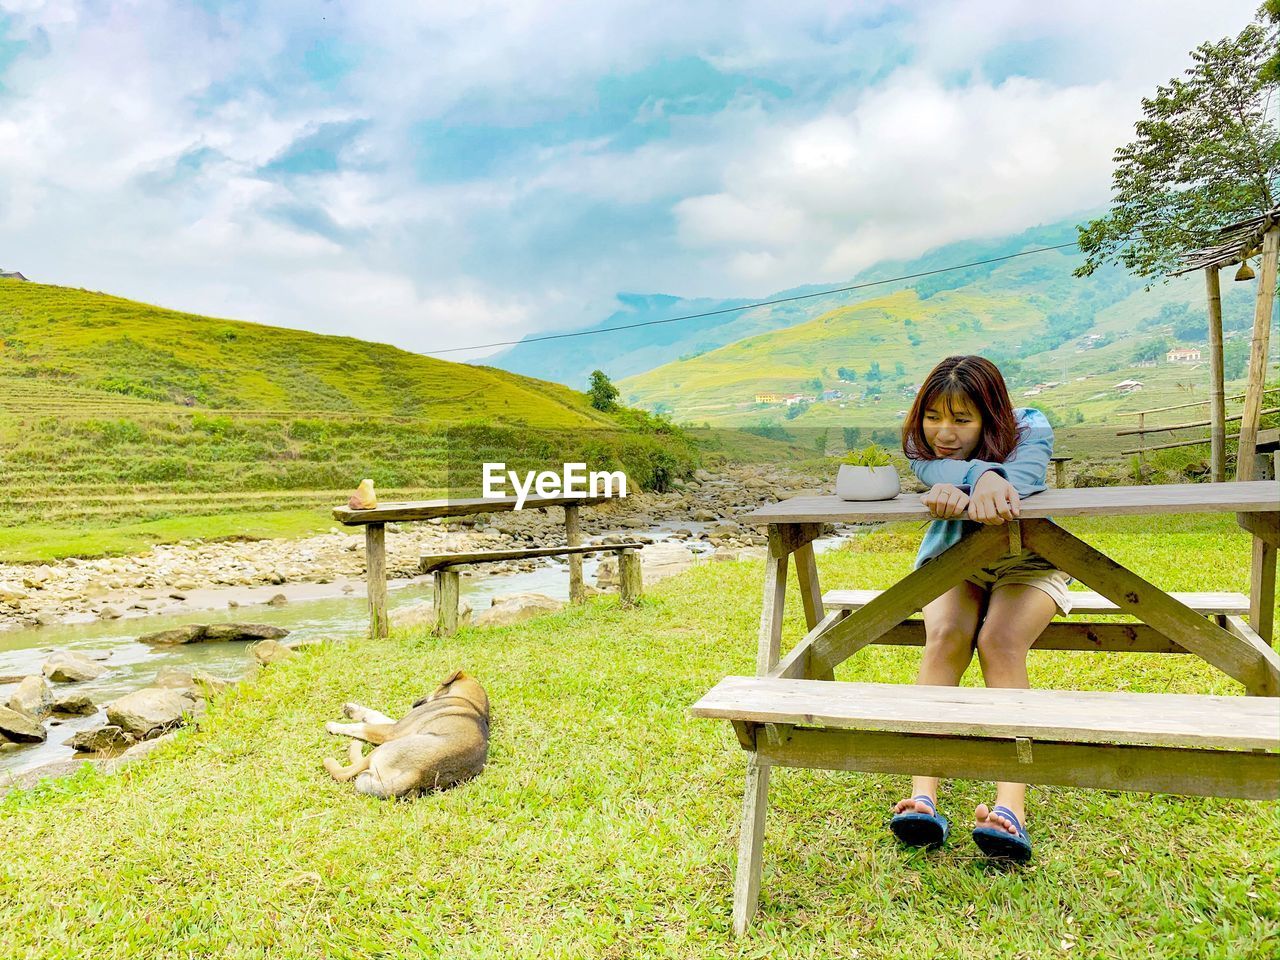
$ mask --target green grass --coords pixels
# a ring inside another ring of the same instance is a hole
[[[1249,958],[1274,956],[1280,944],[1280,886],[1275,869],[1278,804],[1032,787],[1028,823],[1037,855],[1030,869],[1005,871],[985,863],[966,836],[972,806],[993,796],[991,783],[946,782],[941,804],[956,825],[947,849],[927,856],[896,847],[887,830],[888,808],[907,788],[907,778],[795,770],[774,771],[760,914],[745,940],[730,935],[730,904],[745,758],[727,724],[689,718],[687,708],[725,674],[753,672],[761,577],[760,563],[711,563],[653,588],[640,610],[622,611],[608,598],[510,629],[466,630],[446,641],[415,634],[339,643],[268,671],[213,707],[199,729],[114,777],[89,772],[1,800],[0,957],[126,957],[857,957],[863,960],[946,957]],[[459,666],[478,674],[495,704],[490,764],[478,780],[445,794],[391,803],[365,798],[326,778],[319,761],[343,745],[321,727],[349,698],[395,714]],[[1245,589],[1249,543],[1230,517],[1163,518],[1158,536],[1136,518],[1067,522],[1071,529],[1166,589]],[[1030,658],[1033,687],[1240,694],[1239,686],[1192,657],[1045,653]],[[818,560],[825,586],[887,586],[909,569],[920,531],[896,526]],[[839,679],[910,683],[919,651],[870,647],[840,668]],[[794,603],[785,627],[788,643],[803,632]],[[980,684],[975,664],[964,683]]]
[[[335,524],[328,511],[317,509],[285,509],[203,514],[90,528],[31,524],[18,528],[0,528],[0,555],[10,562],[25,563],[47,562],[70,557],[89,557],[141,553],[156,544],[196,538],[208,540],[226,537],[273,538],[299,537],[326,531]],[[329,505],[337,506],[336,499]]]

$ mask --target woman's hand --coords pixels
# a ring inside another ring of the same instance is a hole
[[[974,486],[968,505],[968,515],[971,520],[988,525],[999,525],[1018,518],[1020,511],[1020,499],[1014,485],[993,470],[989,470],[982,475]]]
[[[935,485],[921,497],[921,502],[929,511],[932,516],[939,519],[951,519],[963,516],[966,508],[970,502],[970,497],[953,484],[941,483]]]

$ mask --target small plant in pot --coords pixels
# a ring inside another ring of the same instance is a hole
[[[886,500],[895,498],[901,491],[899,474],[889,455],[882,447],[873,443],[859,451],[850,451],[842,458],[836,481],[836,494],[842,499],[852,501]]]

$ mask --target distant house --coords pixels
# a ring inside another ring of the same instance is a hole
[[[1034,387],[1023,392],[1023,397],[1029,397],[1038,395],[1043,391],[1038,387]]]
[[[1169,363],[1188,363],[1199,362],[1201,359],[1201,352],[1199,348],[1175,348],[1167,352],[1166,357]]]
[[[843,392],[837,389],[832,389],[830,390],[825,390],[821,395],[822,401],[827,402],[841,399],[844,395]]]
[[[0,270],[0,279],[13,279],[21,281],[29,282],[28,279],[19,272],[7,272],[3,270]]]
[[[1081,338],[1078,345],[1078,351],[1082,351],[1094,349],[1099,343],[1105,339],[1104,335],[1100,334],[1089,334]]]
[[[1114,385],[1113,389],[1122,394],[1128,394],[1142,390],[1144,385],[1140,382],[1132,379],[1127,379]]]
[[[787,406],[791,406],[802,403],[810,403],[815,402],[816,397],[805,395],[790,395],[782,399]]]
[[[1135,367],[1144,368],[1157,366],[1157,361],[1153,358],[1151,359],[1141,360],[1133,364]]]
[[[777,403],[782,399],[780,395],[775,393],[762,393],[755,395],[755,403]]]

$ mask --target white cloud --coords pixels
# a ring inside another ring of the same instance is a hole
[[[105,5],[74,1],[0,0],[9,36],[32,42],[0,78],[0,264],[42,280],[94,288],[188,310],[354,335],[425,351],[597,321],[619,290],[719,296],[762,294],[799,283],[843,279],[875,259],[906,256],[954,239],[1008,232],[1106,202],[1112,148],[1127,139],[1140,97],[1185,66],[1190,46],[1238,29],[1252,14],[1256,0],[1112,3],[1032,4],[1011,0],[834,3],[814,1],[654,5],[650,0],[435,3],[389,0],[371,16],[351,4],[301,2],[206,12],[193,5],[136,0]],[[607,133],[589,128],[523,151],[488,175],[449,182],[421,183],[410,132],[421,121],[441,118],[514,130],[590,117],[603,108],[602,82],[692,57],[769,82],[776,95],[741,90],[716,113],[681,117],[662,93],[635,107],[638,117],[665,132],[620,148]],[[266,176],[260,168],[325,124],[362,121],[340,169],[294,177]],[[316,39],[349,47],[353,69],[334,84],[309,84],[296,63]]]

